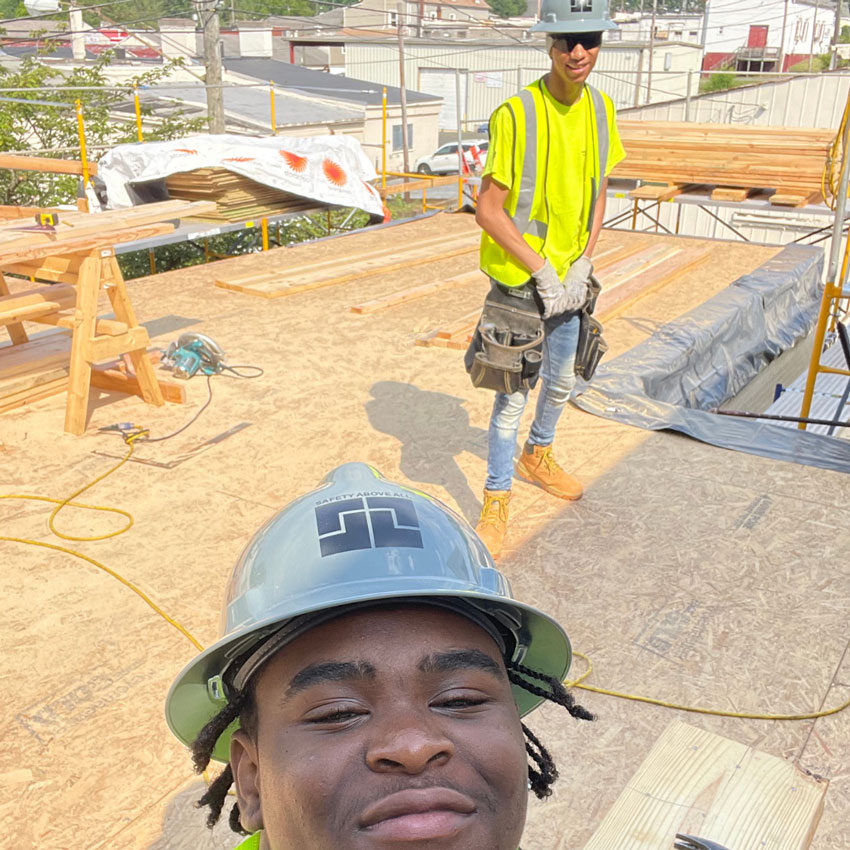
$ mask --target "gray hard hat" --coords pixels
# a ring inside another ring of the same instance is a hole
[[[479,623],[501,645],[506,658],[562,680],[571,664],[571,648],[566,633],[554,619],[512,598],[508,581],[496,568],[486,548],[465,520],[440,502],[419,490],[387,481],[375,468],[362,463],[348,463],[332,471],[317,489],[287,505],[257,532],[236,563],[225,593],[220,639],[185,667],[171,687],[166,702],[166,719],[172,731],[185,745],[191,745],[204,725],[224,707],[229,692],[242,690],[251,674],[285,642],[349,609],[404,601],[446,607]],[[522,716],[537,706],[543,699],[515,686],[514,697]],[[221,762],[229,759],[229,740],[235,725],[219,738],[212,756]]]
[[[610,18],[608,0],[542,0],[540,15],[540,19],[529,31],[562,34],[596,32],[618,28]]]

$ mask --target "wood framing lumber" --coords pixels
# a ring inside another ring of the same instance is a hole
[[[0,347],[0,382],[12,377],[26,372],[46,369],[68,361],[70,346],[70,334],[62,331],[57,333],[53,332],[45,332],[32,336],[26,344]]]
[[[55,208],[49,208],[24,206],[0,205],[0,223],[14,220],[27,219],[33,220],[36,215],[43,212],[54,212],[58,214],[59,210]]]
[[[48,286],[39,287],[35,289],[0,296],[0,325],[8,325],[26,320],[32,320],[39,316],[74,307],[76,302],[76,291],[73,286],[64,285]]]
[[[311,281],[309,275],[300,274],[282,280],[284,272],[270,280],[263,278],[240,283],[226,280],[216,280],[216,285],[223,288],[267,298],[276,298],[361,279],[370,275],[383,274],[435,261],[434,251],[418,256],[387,263],[387,261],[406,256],[407,252],[402,250],[379,259],[371,260],[349,267],[349,271],[341,275]],[[441,249],[437,257],[441,260],[478,251],[478,245],[466,245],[463,247],[450,250]]]
[[[30,403],[38,401],[64,391],[67,387],[67,377],[60,377],[48,381],[35,387],[5,396],[0,396],[0,413],[9,411]]]
[[[658,185],[651,183],[647,183],[632,190],[628,193],[629,197],[633,199],[645,200],[666,201],[683,193],[688,187],[684,184],[662,184]]]
[[[658,850],[671,847],[677,832],[709,839],[733,850],[755,850],[769,846],[773,850],[806,850],[812,841],[822,813],[828,781],[808,774],[786,760],[760,752],[751,747],[676,720],[666,729],[586,845],[583,850]]]
[[[707,184],[724,187],[771,188],[791,193],[820,193],[822,170],[834,132],[830,130],[796,128],[622,120],[617,122],[628,157],[614,168],[611,176],[658,182]]]
[[[443,280],[394,292],[381,298],[371,300],[351,307],[351,312],[359,314],[369,314],[419,298],[423,297],[447,288],[477,281],[483,281],[487,278],[478,270]]]
[[[21,322],[7,322],[5,325],[7,332],[13,345],[20,345],[28,342],[28,336]],[[10,289],[2,273],[0,273],[0,296],[8,296],[11,294]]]
[[[111,337],[116,337],[127,333],[129,329],[125,323],[110,319],[97,318],[95,322],[95,334]],[[30,318],[32,322],[73,329],[75,325],[75,319],[74,314],[50,313],[45,315]]]
[[[310,282],[319,277],[319,272],[337,273],[340,263],[338,259],[321,260],[290,266],[280,266],[270,269],[265,257],[261,257],[262,267],[255,270],[251,268],[254,263],[239,261],[239,274],[229,274],[222,280],[221,285],[227,284],[244,286],[268,282],[277,285],[291,285],[297,281]],[[390,246],[355,254],[348,258],[350,268],[364,268],[374,261],[392,258],[399,254],[424,252],[430,258],[447,247],[477,245],[477,234],[459,236],[449,240],[439,237],[417,240],[413,246]],[[277,249],[284,251],[288,253],[288,249]]]
[[[382,197],[387,197],[388,195],[416,191],[428,190],[429,188],[457,184],[459,177],[455,176],[429,178],[399,183],[393,183],[389,184],[385,187],[377,186],[378,190]]]
[[[754,189],[747,187],[743,188],[723,187],[718,187],[712,190],[710,197],[711,200],[731,201],[743,201],[753,193]]]
[[[99,389],[124,393],[144,397],[144,392],[136,376],[128,374],[117,369],[96,366],[92,368],[91,385]],[[185,382],[180,383],[173,381],[157,379],[158,385],[165,401],[182,404],[186,401]]]
[[[53,159],[46,157],[37,157],[0,154],[0,168],[15,170],[32,171],[40,172],[79,175],[83,174],[83,161]],[[97,164],[89,161],[88,166],[89,174],[93,176],[97,174]]]
[[[600,321],[608,322],[642,299],[675,281],[707,262],[712,254],[709,248],[696,249],[686,249],[675,257],[675,262],[672,266],[667,262],[657,265],[651,274],[636,276],[611,289],[603,288],[596,307],[595,315]]]
[[[795,193],[778,191],[769,198],[770,203],[774,205],[797,207],[802,207],[820,200],[821,196],[820,192],[800,193]]]
[[[67,238],[61,243],[39,240],[33,243],[26,244],[22,242],[7,245],[5,240],[0,239],[0,266],[5,268],[12,264],[41,259],[52,254],[78,253],[87,252],[107,244],[114,244],[157,236],[172,232],[174,228],[172,223],[161,222],[142,225],[119,231],[111,231],[107,234],[96,231],[83,236],[75,235],[75,238]]]

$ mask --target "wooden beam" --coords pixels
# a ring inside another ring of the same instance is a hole
[[[676,720],[669,725],[583,849],[588,850],[659,850],[672,847],[677,832],[712,840],[732,850],[768,846],[773,850],[806,850],[810,845],[822,813],[828,781],[807,774],[787,760],[760,752],[751,747]]]
[[[371,300],[351,307],[351,312],[359,314],[370,314],[403,303],[432,294],[446,288],[473,282],[487,280],[480,270],[470,272],[447,279],[398,291],[378,299]]]
[[[652,183],[646,183],[628,192],[629,198],[643,200],[666,201],[681,194],[686,188],[686,184],[672,184],[666,183],[659,185]]]
[[[83,175],[83,165],[82,161],[54,159],[43,157],[37,157],[0,154],[0,168],[29,171],[78,175]],[[87,163],[89,174],[93,176],[97,174],[97,163],[91,162]]]
[[[110,391],[115,391],[138,396],[144,399],[144,391],[139,382],[137,377],[118,370],[109,368],[105,369],[96,365],[92,370],[91,379],[91,385],[99,389]],[[180,383],[173,381],[158,379],[157,383],[165,401],[182,404],[186,401],[185,382]]]
[[[382,197],[406,192],[427,190],[432,187],[439,186],[456,185],[458,181],[458,177],[456,176],[438,177],[399,183],[389,184],[385,187],[377,187]]]

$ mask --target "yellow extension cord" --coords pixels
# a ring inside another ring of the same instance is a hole
[[[0,495],[0,500],[28,500],[48,502],[56,505],[49,517],[48,524],[52,533],[62,539],[74,541],[96,541],[115,537],[128,531],[134,524],[132,515],[122,509],[78,503],[73,500],[121,468],[132,456],[136,437],[125,438],[129,448],[126,455],[113,467],[64,499],[18,494]],[[764,714],[728,711],[684,705],[583,684],[593,671],[592,661],[585,654],[575,652],[574,656],[583,659],[588,667],[577,679],[564,681],[566,686],[614,697],[646,703],[676,710],[709,715],[744,719],[789,721],[815,719],[836,714],[850,706],[850,700],[832,709],[800,714]],[[127,518],[127,524],[122,528],[102,535],[82,537],[63,534],[55,526],[55,518],[66,507],[71,507],[119,514]],[[182,625],[163,610],[137,586],[104,564],[80,552],[63,546],[29,539],[0,535],[0,540],[42,547],[66,553],[87,562],[116,579],[142,599],[151,609],[182,634],[200,651],[204,649],[203,645]]]
[[[837,133],[829,148],[822,176],[821,184],[822,194],[826,203],[834,210],[837,204],[837,197],[839,189],[839,180],[844,157],[848,153],[841,150],[844,133],[850,112],[850,92],[848,97]]]

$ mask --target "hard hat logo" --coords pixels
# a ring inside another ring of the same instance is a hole
[[[375,548],[402,547],[423,549],[423,543],[415,507],[411,500],[395,497],[357,497],[315,507],[315,513],[321,553],[322,557],[350,551]]]
[[[592,10],[593,4],[592,0],[571,0],[570,7],[571,5],[571,11],[575,13],[584,12],[588,12]]]

